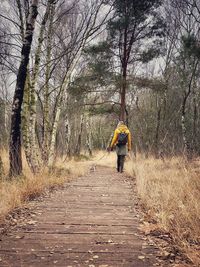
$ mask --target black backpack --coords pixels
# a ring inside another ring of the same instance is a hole
[[[126,145],[128,141],[128,134],[124,132],[120,132],[118,135],[118,141],[117,145],[120,146]]]

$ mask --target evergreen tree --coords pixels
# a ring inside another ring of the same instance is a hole
[[[120,98],[121,106],[120,119],[125,120],[126,102],[127,79],[128,73],[128,69],[129,65],[139,60],[141,61],[144,60],[144,54],[146,54],[145,61],[149,60],[156,55],[157,45],[155,47],[155,37],[153,44],[150,45],[150,38],[152,41],[155,36],[160,38],[163,34],[163,29],[164,23],[158,15],[158,10],[161,4],[161,0],[123,0],[125,1],[118,0],[113,1],[114,11],[114,15],[113,20],[109,23],[108,28],[109,35],[108,40],[112,45],[115,54],[120,67],[120,75],[121,79],[120,86]],[[147,54],[146,50],[150,51]]]

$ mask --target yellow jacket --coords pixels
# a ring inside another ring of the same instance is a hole
[[[110,146],[112,149],[114,145],[115,146],[117,144],[118,138],[118,134],[122,132],[125,132],[128,136],[128,150],[131,150],[131,134],[129,130],[126,125],[120,125],[119,127],[115,129],[114,135],[112,139],[112,141]]]

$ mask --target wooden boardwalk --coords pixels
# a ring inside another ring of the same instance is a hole
[[[49,197],[44,198],[42,202],[37,201],[33,203],[35,212],[32,219],[28,221],[24,226],[18,227],[3,237],[0,242],[0,265],[5,267],[9,266],[16,267],[20,266],[27,267],[63,266],[68,267],[76,266],[85,267],[116,267],[120,266],[129,267],[143,267],[160,266],[156,261],[156,248],[144,245],[144,241],[142,235],[138,230],[139,222],[138,216],[135,206],[134,194],[130,180],[122,174],[118,174],[112,169],[101,167],[97,167],[97,169],[86,176],[79,178],[64,186],[64,188],[55,192]]]

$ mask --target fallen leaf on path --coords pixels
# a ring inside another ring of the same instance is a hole
[[[17,236],[14,238],[19,239],[23,239],[25,237],[23,236]]]
[[[35,225],[37,222],[38,221],[31,220],[26,223],[30,225]]]
[[[100,256],[96,255],[92,257],[95,259],[98,259],[99,257]]]
[[[145,256],[138,256],[138,259],[142,260],[145,259]]]

